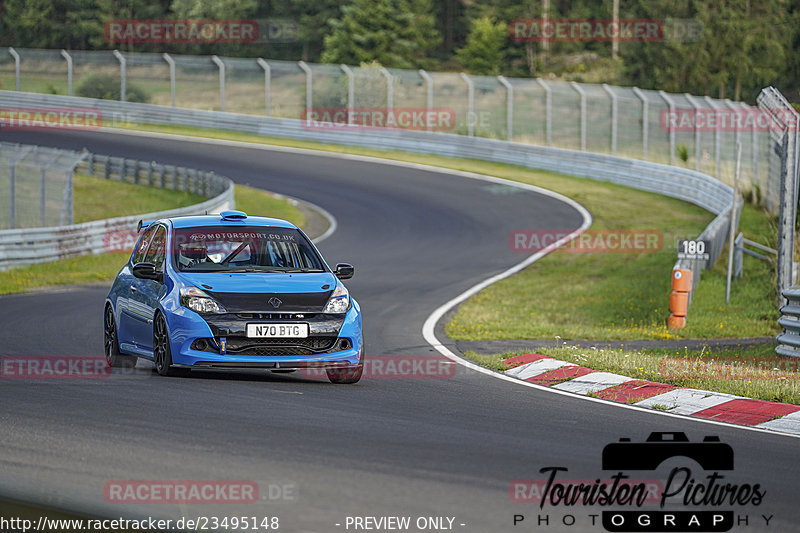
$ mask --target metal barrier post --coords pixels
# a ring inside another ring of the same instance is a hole
[[[62,57],[64,57],[67,63],[67,70],[68,92],[68,96],[73,96],[73,61],[71,56],[66,50],[62,49],[61,52]]]
[[[219,72],[219,84],[220,106],[220,111],[225,111],[225,101],[226,103],[225,95],[226,73],[225,63],[216,55],[211,56],[212,61],[218,66]]]
[[[720,180],[721,164],[721,122],[717,116],[717,124],[715,130],[715,177]],[[708,95],[703,98],[714,111],[715,115],[717,109],[713,101]]]
[[[586,139],[587,129],[586,118],[587,112],[586,93],[576,82],[572,81],[570,84],[580,96],[580,149],[585,152],[586,148]]]
[[[313,106],[313,75],[310,67],[302,60],[297,63],[300,69],[304,71],[306,75],[306,121],[310,120],[308,114],[311,110]]]
[[[340,67],[347,77],[348,81],[348,97],[347,101],[348,115],[347,121],[348,125],[352,124],[352,120],[354,111],[354,78],[352,70],[346,64],[341,64]]]
[[[163,52],[162,57],[168,65],[169,69],[170,79],[171,107],[176,107],[176,66],[175,62],[169,54]]]
[[[669,138],[669,147],[670,155],[669,157],[670,165],[675,165],[675,152],[676,148],[675,143],[675,130],[669,122],[668,120]],[[671,98],[665,92],[660,90],[658,93],[667,104],[669,109],[670,115],[674,117],[674,104]]]
[[[424,81],[426,85],[426,103],[428,113],[432,112],[433,104],[434,82],[431,76],[423,69],[419,69],[418,73]],[[429,132],[431,128],[430,122],[426,120],[426,128]]]
[[[545,116],[546,124],[545,128],[546,134],[546,143],[548,146],[552,145],[552,91],[549,85],[541,78],[536,78],[536,82],[545,90]]]
[[[602,86],[605,92],[610,96],[611,102],[611,151],[613,155],[617,155],[618,133],[618,98],[609,85],[604,83]]]
[[[126,80],[127,76],[126,71],[126,58],[117,50],[113,50],[112,53],[119,62],[120,66],[120,101],[125,103],[126,99]]]
[[[460,73],[460,77],[466,82],[468,90],[468,107],[467,120],[468,136],[473,137],[474,133],[475,114],[474,107],[474,84],[467,74],[463,73]]]
[[[393,77],[389,71],[384,67],[380,66],[380,71],[386,80],[387,86],[387,112],[391,113],[393,109],[394,105],[393,82]]]
[[[513,87],[504,76],[498,76],[498,81],[506,88],[507,110],[507,141],[513,141],[513,120],[514,98]]]
[[[271,108],[271,67],[266,61],[261,58],[257,58],[257,62],[260,67],[264,70],[265,78],[265,116],[270,116]]]
[[[20,93],[21,87],[20,89],[21,84],[20,75],[20,57],[16,50],[12,47],[9,47],[9,53],[13,58],[15,62],[15,90]]]
[[[699,171],[701,167],[701,161],[702,157],[701,150],[701,131],[697,124],[697,115],[701,108],[692,98],[688,93],[685,93],[685,97],[695,111],[694,123],[695,145],[695,169]]]
[[[648,146],[649,124],[648,125],[649,117],[649,104],[646,95],[637,87],[633,87],[632,89],[642,103],[642,141],[643,159],[647,161],[648,155]]]

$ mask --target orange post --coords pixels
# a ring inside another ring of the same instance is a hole
[[[674,269],[672,275],[672,281],[671,285],[672,291],[670,295],[669,302],[670,316],[667,322],[669,329],[680,329],[686,326],[686,316],[688,312],[689,299],[689,295],[692,289],[692,271],[687,269]]]

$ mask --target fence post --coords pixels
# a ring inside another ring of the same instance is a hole
[[[668,120],[667,122],[669,133],[669,164],[674,166],[675,162],[675,152],[676,148],[675,143],[675,130],[672,126]],[[667,93],[661,90],[657,91],[662,98],[666,103],[667,103],[670,115],[674,115],[674,103]]]
[[[16,226],[16,182],[16,177],[15,173],[17,161],[13,159],[9,166],[10,190],[10,228],[15,230]]]
[[[616,95],[608,84],[603,84],[602,86],[611,99],[611,148],[613,156],[617,154],[618,138],[618,99]]]
[[[742,141],[742,126],[736,126],[736,134],[734,137],[734,141],[741,151]],[[726,107],[734,113],[736,113],[738,109],[730,99],[726,98],[723,102],[724,102]],[[736,171],[741,173],[741,162],[737,161],[736,166],[739,170]],[[741,121],[734,120],[732,124],[741,124]]]
[[[71,56],[66,50],[62,49],[61,54],[67,62],[67,70],[68,92],[68,96],[73,96],[73,61]]]
[[[715,129],[715,177],[720,180],[721,146],[721,129],[720,131],[721,122],[718,116],[717,118],[717,125]],[[705,96],[704,98],[706,102],[714,111],[716,116],[716,106],[712,98]]]
[[[387,112],[391,113],[393,109],[394,105],[393,82],[393,76],[385,67],[381,66],[380,71],[386,79],[387,85]]]
[[[213,55],[211,58],[214,63],[218,66],[219,72],[219,83],[220,105],[220,110],[225,112],[225,93],[226,71],[225,64],[217,55]]]
[[[170,79],[171,107],[176,107],[176,66],[175,62],[168,53],[163,53],[162,57],[168,65],[169,69]]]
[[[759,133],[755,127],[752,130],[752,169],[751,183],[755,184],[758,183],[758,165],[759,137]],[[752,112],[752,108],[742,101],[740,104],[742,108],[748,109],[748,112]]]
[[[349,66],[344,64],[340,64],[340,67],[347,77],[348,81],[348,86],[347,107],[348,111],[347,124],[351,126],[353,117],[354,107],[354,80],[353,73]]]
[[[117,50],[113,50],[112,53],[117,60],[119,61],[120,65],[120,101],[125,103],[126,99],[126,80],[127,76],[126,71],[126,60],[124,56]]]
[[[586,122],[587,108],[586,93],[576,82],[572,81],[570,84],[580,96],[580,148],[582,151],[586,151],[586,142],[587,126]]]
[[[552,91],[550,86],[541,78],[536,78],[536,82],[545,90],[545,115],[546,125],[545,123],[546,141],[547,146],[552,145]]]
[[[427,111],[430,113],[433,107],[433,100],[434,82],[431,76],[423,69],[419,69],[418,73],[426,83],[427,101]],[[431,128],[430,121],[425,120],[427,124],[426,128],[429,132]]]
[[[513,87],[504,76],[498,76],[499,82],[506,88],[507,110],[507,141],[513,141],[513,121],[514,99]]]
[[[31,148],[30,147],[21,149],[16,158],[11,157],[9,161],[10,195],[10,228],[12,229],[16,228],[16,168],[20,161],[29,153]]]
[[[474,84],[467,74],[461,72],[460,77],[466,82],[468,90],[468,105],[467,120],[468,136],[474,136],[474,124],[475,120],[474,103]]]
[[[642,139],[643,159],[647,161],[648,155],[648,146],[649,124],[649,104],[646,95],[637,87],[633,87],[632,90],[642,102]]]
[[[10,55],[14,58],[15,64],[15,89],[18,93],[21,90],[20,85],[21,87],[20,72],[20,56],[13,47],[9,47],[9,51]]]
[[[310,120],[308,114],[311,110],[313,106],[313,76],[311,68],[302,60],[297,63],[300,69],[303,70],[306,75],[306,110],[305,112],[307,121]]]
[[[692,98],[688,92],[683,94],[695,111],[694,123],[695,145],[695,169],[700,172],[702,155],[701,150],[701,131],[697,124],[697,115],[701,108]]]
[[[257,58],[257,62],[260,67],[264,70],[265,78],[265,116],[270,116],[271,108],[271,67],[266,61],[261,58]]]

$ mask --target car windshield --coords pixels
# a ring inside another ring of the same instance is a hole
[[[174,230],[172,242],[174,268],[179,271],[205,272],[324,272],[323,262],[306,238],[297,229],[262,226],[208,226],[204,227],[178,228]]]

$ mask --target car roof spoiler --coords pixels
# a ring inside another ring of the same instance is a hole
[[[138,222],[137,229],[137,233],[138,233],[150,226],[153,222],[154,221],[143,222],[145,221],[141,220]]]

